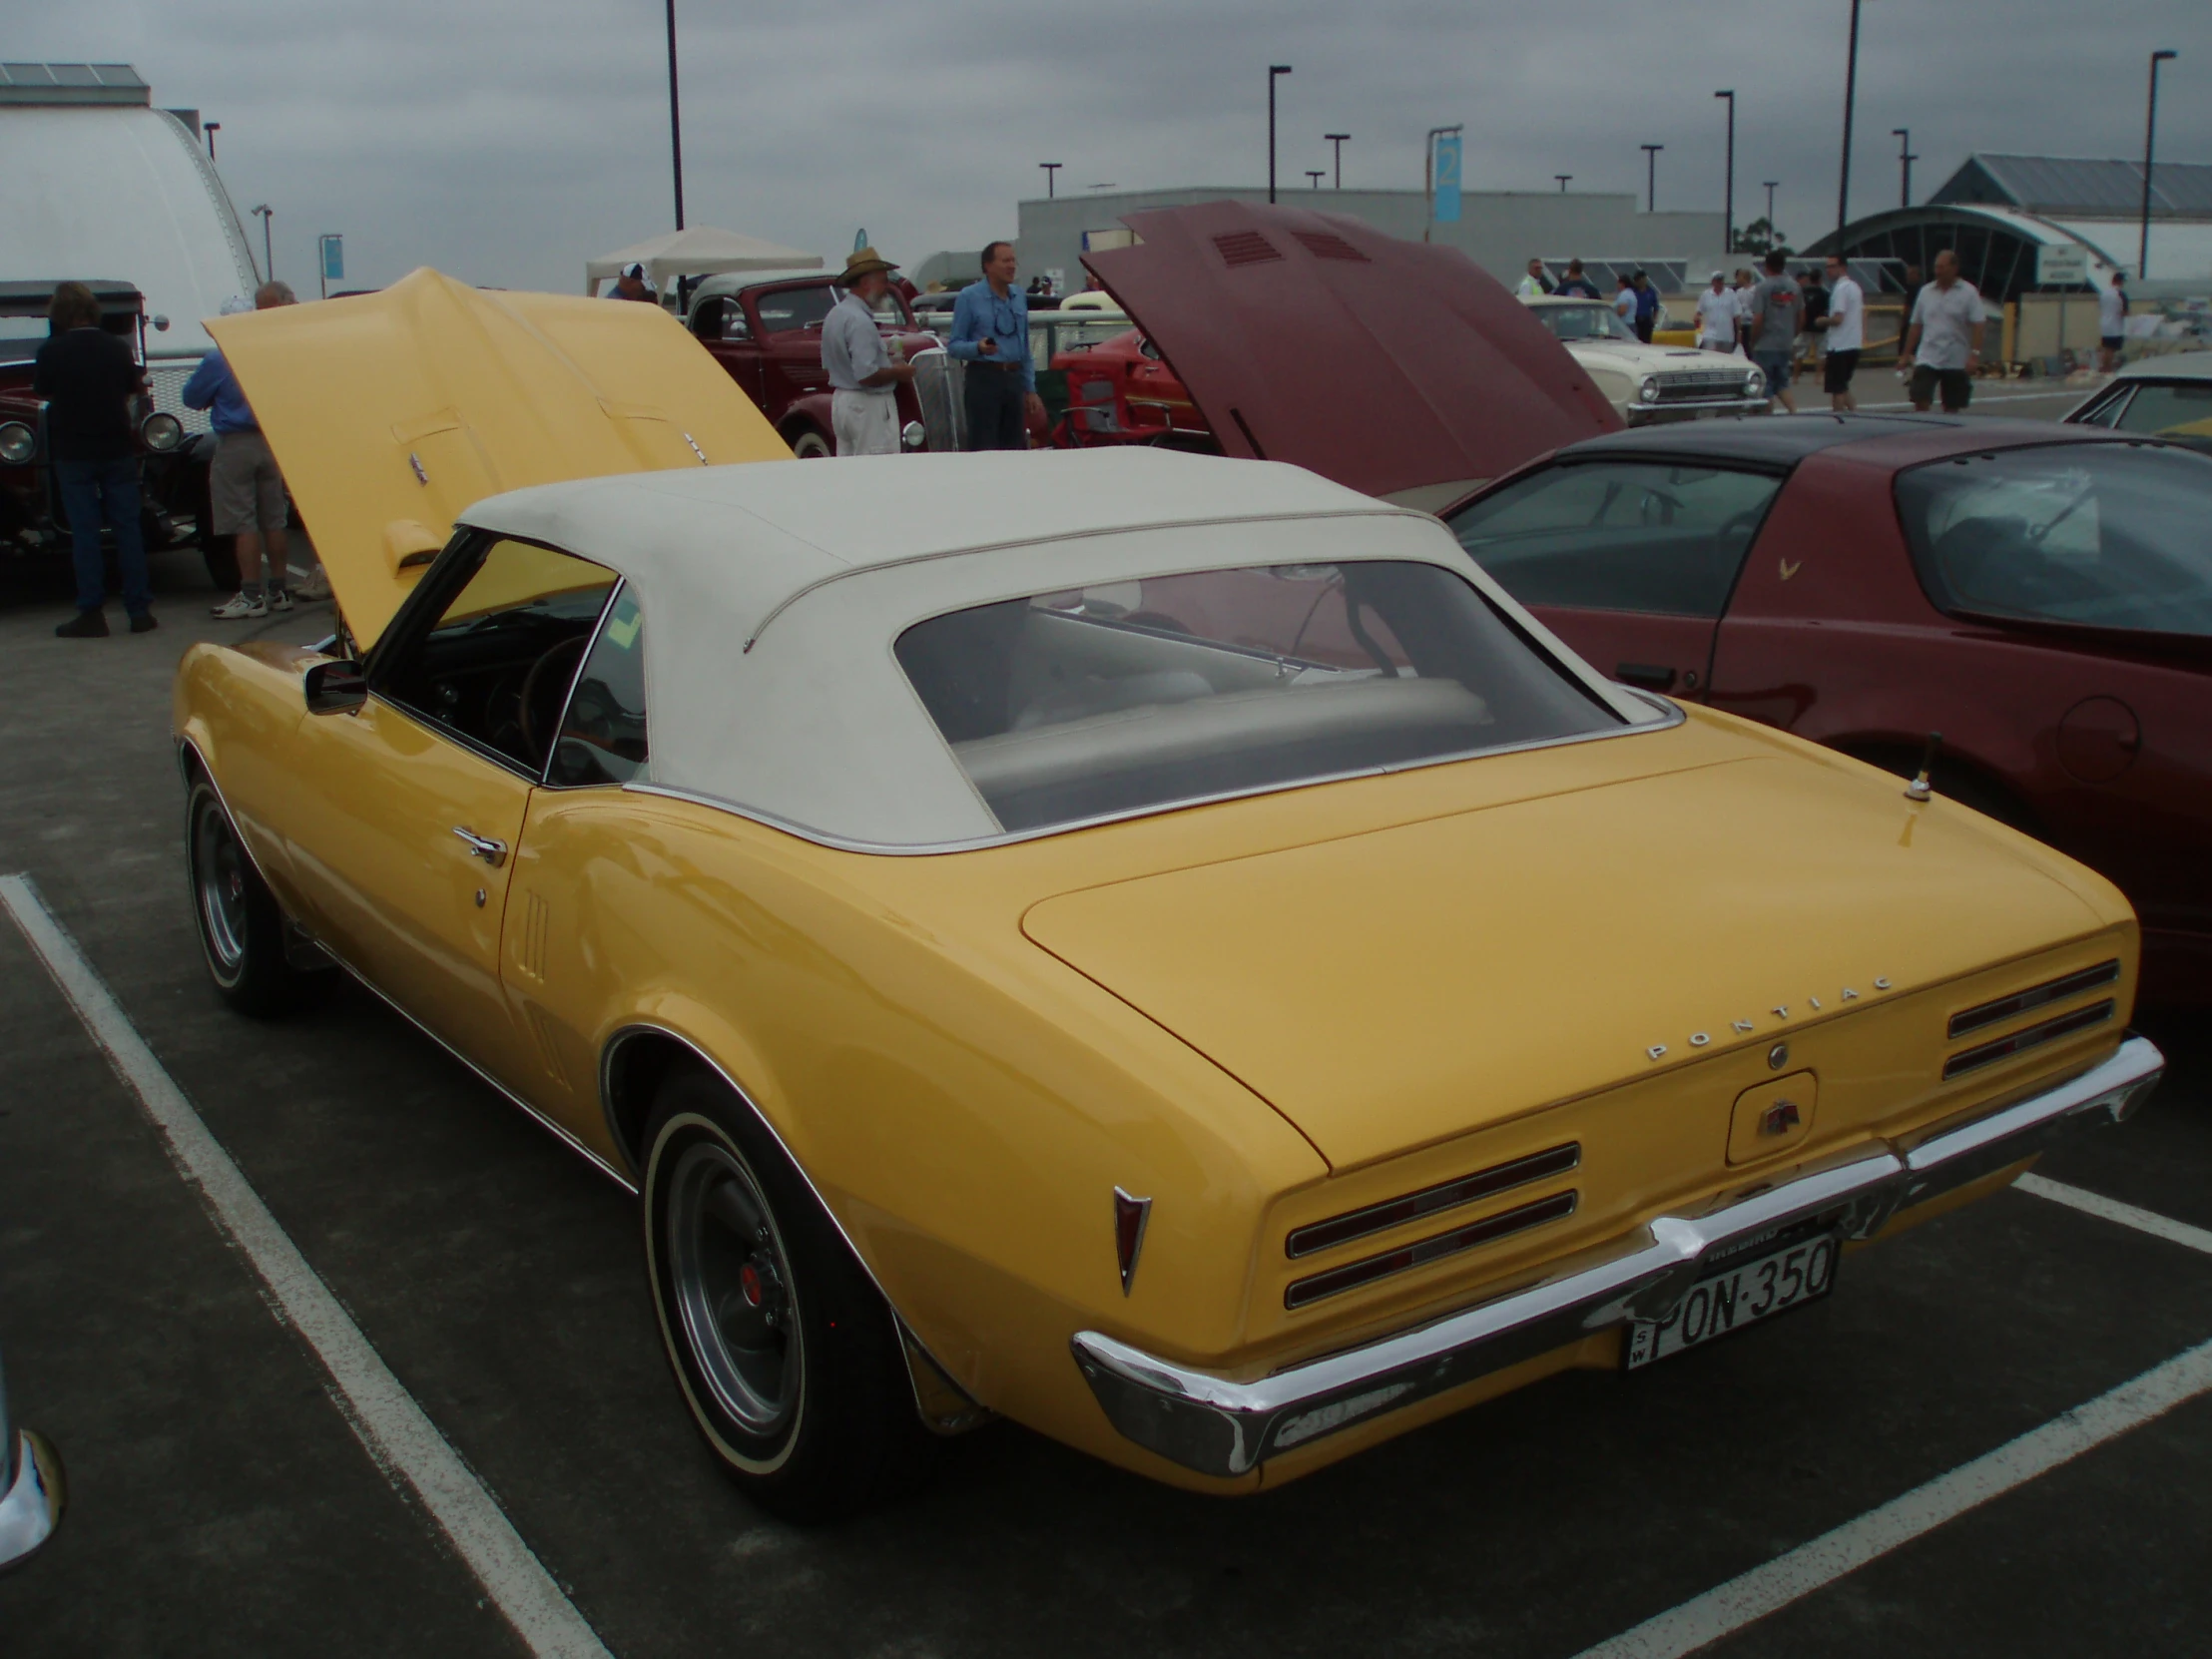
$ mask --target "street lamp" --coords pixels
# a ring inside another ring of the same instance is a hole
[[[2160,62],[2176,59],[2177,53],[2172,50],[2157,50],[2151,54],[2149,66],[2149,91],[2147,111],[2140,240],[2136,276],[2140,278],[2147,276],[2147,248],[2152,196],[2152,180],[2156,106]]]
[[[274,280],[273,244],[271,233],[274,211],[268,204],[262,204],[250,210],[251,216],[263,217],[265,233],[265,257],[263,277],[265,281]]]
[[[1335,175],[1333,188],[1342,190],[1342,144],[1350,139],[1352,135],[1345,133],[1324,134],[1325,140],[1335,145]]]
[[[1268,88],[1268,155],[1269,201],[1272,206],[1277,200],[1276,83],[1278,77],[1292,73],[1292,65],[1271,65],[1269,69]]]
[[[1715,98],[1727,100],[1727,127],[1724,195],[1724,243],[1728,253],[1735,253],[1735,233],[1733,223],[1733,179],[1735,136],[1736,92],[1731,89],[1714,92]]]
[[[1038,163],[1038,167],[1047,172],[1048,194],[1048,200],[1053,199],[1055,195],[1056,172],[1065,165],[1061,163]]]
[[[668,51],[672,162],[675,215],[675,230],[682,231],[685,227],[684,199],[682,170],[675,0],[666,0],[666,26]]]
[[[1327,174],[1328,170],[1306,170],[1306,175],[1312,183],[1311,188],[1318,192],[1320,182]]]
[[[1860,32],[1861,0],[1853,0],[1851,4],[1841,171],[1839,191],[1838,231],[1849,223],[1848,207],[1856,91],[1856,74]]]
[[[209,155],[212,163],[216,158],[216,145],[215,134],[220,130],[221,122],[204,122],[204,130],[207,140]]]
[[[1568,174],[1554,175],[1559,186],[1560,194],[1565,194],[1567,184],[1574,175]]]
[[[1908,128],[1892,129],[1894,136],[1901,138],[1901,208],[1911,208],[1911,164],[1919,157],[1910,151],[1910,132]]]
[[[1647,212],[1655,212],[1655,175],[1656,155],[1664,149],[1664,145],[1645,144],[1640,147],[1647,155]]]
[[[1775,222],[1775,194],[1779,181],[1763,181],[1763,187],[1767,194],[1767,204],[1766,221],[1768,233],[1768,245],[1770,251],[1777,246],[1777,238]]]

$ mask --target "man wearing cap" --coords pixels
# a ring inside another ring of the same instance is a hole
[[[879,329],[875,307],[887,290],[894,265],[881,259],[871,246],[854,251],[836,281],[846,291],[822,324],[822,359],[832,388],[832,423],[837,457],[899,453],[896,386],[913,378],[913,365],[893,361]]]
[[[1027,448],[1027,420],[1032,409],[1041,421],[1043,410],[1036,393],[1025,296],[1013,286],[1018,265],[1012,243],[994,240],[981,254],[983,279],[960,289],[946,346],[949,354],[966,362],[964,405],[967,450],[1021,450]]]
[[[613,287],[605,297],[658,303],[657,296],[648,282],[644,266],[640,263],[631,263],[622,269]]]

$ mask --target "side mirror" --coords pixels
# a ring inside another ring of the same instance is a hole
[[[310,714],[323,715],[354,712],[365,702],[367,691],[361,664],[351,660],[332,660],[314,664],[306,672],[303,684],[305,706]]]

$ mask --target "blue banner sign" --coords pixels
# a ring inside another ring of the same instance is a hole
[[[1439,135],[1435,146],[1432,218],[1439,223],[1451,223],[1460,220],[1462,143],[1460,134]]]
[[[341,280],[344,276],[342,246],[342,236],[338,234],[324,234],[319,239],[321,276],[324,280]]]

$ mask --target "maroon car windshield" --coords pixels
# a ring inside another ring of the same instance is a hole
[[[1963,456],[1907,471],[1896,481],[1897,502],[1923,582],[1939,608],[1952,612],[2102,628],[2212,637],[2212,545],[2203,528],[2212,500],[2212,457],[2167,446],[2095,443],[2012,449]]]

